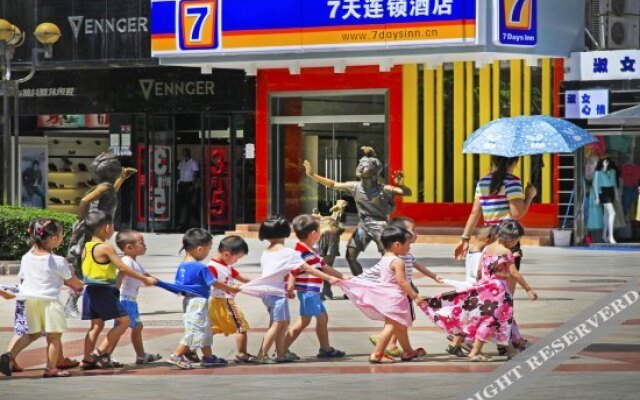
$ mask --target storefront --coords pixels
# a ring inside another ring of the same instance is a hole
[[[54,59],[44,61],[33,79],[19,86],[20,104],[19,170],[20,198],[23,205],[77,213],[79,200],[94,182],[89,171],[92,160],[103,151],[113,151],[125,166],[136,168],[138,172],[122,186],[118,220],[120,226],[150,231],[172,231],[200,225],[214,231],[231,230],[236,223],[253,221],[255,199],[253,182],[254,168],[252,146],[254,142],[254,104],[255,79],[246,77],[243,71],[215,70],[202,74],[196,68],[160,67],[150,54],[149,1],[129,2],[108,1],[90,2],[57,1],[55,7],[49,2],[35,1],[17,8],[1,3],[7,18],[27,31],[45,18],[61,27],[62,39],[54,49]],[[16,65],[26,67],[30,58],[28,44],[16,50]],[[181,163],[190,166],[181,173]],[[15,75],[25,74],[18,68]]]
[[[507,18],[510,2],[461,0],[431,3],[426,9],[412,2],[399,9],[385,1],[375,11],[369,3],[336,1],[315,3],[287,0],[275,5],[257,1],[239,7],[234,3],[204,2],[216,18],[199,30],[194,30],[198,21],[189,3],[182,1],[152,1],[152,51],[162,65],[238,68],[257,76],[256,115],[256,221],[272,213],[282,213],[288,217],[317,208],[324,213],[339,197],[349,201],[349,196],[320,187],[305,177],[301,164],[307,158],[319,174],[340,181],[353,180],[361,146],[371,146],[385,161],[384,181],[389,182],[394,171],[402,170],[414,194],[397,201],[396,213],[413,217],[422,226],[463,226],[469,211],[475,182],[490,169],[488,156],[464,156],[461,151],[463,141],[479,126],[499,117],[532,114],[558,114],[558,91],[564,64],[552,55],[566,56],[569,48],[579,48],[583,30],[582,3],[562,2],[563,11],[544,2],[524,2],[516,29],[509,32],[510,23],[497,26],[489,22]],[[549,156],[523,159],[519,173],[526,181],[537,165],[544,164],[536,182],[540,193],[525,222],[528,226],[554,227],[558,220],[558,158]],[[352,200],[345,217],[349,224],[358,220]],[[544,31],[536,26],[545,23]]]
[[[595,177],[603,168],[603,160],[607,160],[615,174],[615,190],[617,194],[612,203],[615,241],[625,243],[640,243],[640,222],[636,220],[640,182],[640,122],[638,108],[640,104],[640,70],[637,66],[640,59],[640,50],[618,50],[574,53],[567,64],[569,68],[562,86],[562,96],[567,117],[582,125],[599,138],[599,142],[577,153],[575,161],[575,183],[576,235],[579,242],[593,243],[610,242],[610,236],[602,237],[607,220],[603,204],[596,203]]]

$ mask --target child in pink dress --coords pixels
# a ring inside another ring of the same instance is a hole
[[[368,317],[374,320],[380,320],[385,322],[384,328],[379,335],[375,350],[368,360],[372,363],[390,363],[395,362],[394,357],[383,354],[394,334],[397,338],[404,351],[401,358],[404,362],[425,357],[426,353],[423,348],[413,349],[408,336],[408,329],[412,324],[412,315],[408,297],[418,304],[425,302],[413,289],[406,277],[405,264],[401,257],[407,254],[410,249],[412,234],[405,229],[397,227],[388,227],[382,233],[381,240],[386,252],[377,265],[380,271],[380,281],[377,283],[365,281],[339,281],[338,284],[350,300]]]
[[[508,220],[501,223],[498,229],[496,241],[486,247],[482,253],[481,264],[482,272],[481,277],[475,285],[468,289],[446,293],[426,299],[420,306],[436,325],[448,333],[455,336],[452,346],[459,347],[465,339],[474,341],[473,347],[469,353],[469,360],[474,361],[488,361],[487,357],[481,353],[484,343],[494,338],[499,345],[508,346],[507,355],[510,359],[516,352],[511,341],[519,342],[520,338],[513,316],[513,300],[512,293],[509,289],[509,277],[513,279],[524,288],[533,302],[538,296],[516,269],[514,257],[510,250],[524,234],[524,229],[517,221]]]

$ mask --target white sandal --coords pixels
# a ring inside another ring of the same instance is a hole
[[[137,356],[136,359],[136,364],[140,365],[141,364],[146,364],[161,360],[162,358],[163,357],[159,354],[155,354],[145,353],[141,356]]]

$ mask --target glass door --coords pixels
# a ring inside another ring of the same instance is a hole
[[[338,199],[343,199],[349,203],[345,211],[346,222],[355,224],[357,220],[357,211],[351,194],[321,186],[306,176],[303,166],[304,160],[308,160],[313,166],[315,173],[338,182],[357,181],[355,171],[364,146],[372,147],[384,163],[386,151],[386,127],[383,116],[363,116],[330,116],[322,117],[325,121],[302,119],[297,123],[274,124],[272,130],[272,140],[276,141],[278,151],[272,153],[272,161],[274,176],[272,180],[272,187],[274,212],[285,215],[289,220],[302,213],[311,213],[315,208],[325,216]]]
[[[147,125],[148,129],[144,142],[137,144],[136,155],[138,172],[137,177],[137,222],[144,230],[149,232],[173,230],[175,223],[174,219],[175,197],[175,175],[174,159],[175,122],[173,117],[163,116],[148,116]]]

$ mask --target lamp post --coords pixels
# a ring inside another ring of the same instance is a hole
[[[19,165],[19,85],[31,79],[35,74],[39,54],[43,53],[45,58],[52,58],[52,47],[59,39],[61,35],[59,28],[55,24],[46,22],[37,26],[34,32],[35,39],[43,46],[39,47],[37,43],[32,50],[32,54],[29,73],[24,77],[16,79],[12,78],[12,67],[11,62],[15,53],[15,49],[23,44],[26,36],[20,29],[6,20],[0,18],[0,67],[2,84],[1,89],[3,100],[3,128],[2,151],[2,204],[18,205],[20,196],[19,189],[20,174]],[[13,126],[14,136],[14,150],[12,154],[11,150],[10,117],[11,113],[9,97],[13,93],[14,98],[13,107],[14,122]],[[15,173],[12,179],[12,166]]]

